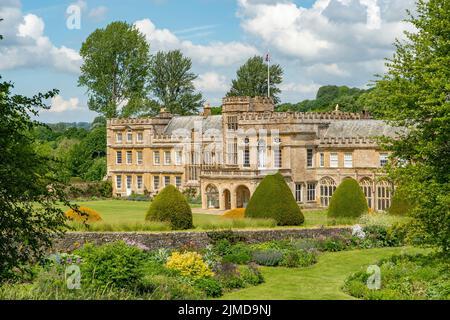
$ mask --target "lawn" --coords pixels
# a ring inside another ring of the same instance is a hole
[[[149,206],[149,202],[143,201],[111,200],[98,200],[96,201],[78,201],[77,204],[91,208],[99,212],[102,217],[103,221],[98,223],[99,231],[150,231],[167,230],[166,226],[149,222],[145,222],[145,216]],[[198,205],[191,205],[193,213],[193,220],[195,228],[200,230],[238,228],[271,228],[275,227],[274,221],[262,219],[245,219],[235,220],[223,218],[219,215],[198,213],[200,206]],[[331,220],[327,218],[326,211],[322,210],[303,210],[305,221],[301,228],[315,227],[337,225],[351,225],[357,223],[358,219],[349,219]],[[102,226],[109,225],[104,229]]]
[[[354,298],[344,293],[341,289],[346,278],[351,274],[360,270],[364,270],[368,265],[376,263],[380,259],[388,257],[395,254],[426,252],[426,250],[415,248],[381,248],[377,249],[372,249],[345,251],[330,253],[331,252],[321,254],[316,265],[305,268],[301,268],[261,267],[266,282],[258,286],[239,290],[224,295],[221,299],[230,300],[308,300],[312,299],[317,300],[345,300]]]

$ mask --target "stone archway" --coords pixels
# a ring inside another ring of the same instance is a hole
[[[236,187],[236,207],[239,208],[244,208],[247,206],[250,199],[250,192],[249,188],[243,185]]]
[[[226,189],[223,191],[224,203],[225,210],[230,210],[231,208],[231,194],[229,190],[227,189]]]
[[[212,184],[210,184],[206,187],[206,191],[207,207],[209,209],[214,209],[214,208],[218,209],[219,207],[219,192],[216,186]]]

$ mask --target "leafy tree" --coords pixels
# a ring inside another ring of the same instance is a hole
[[[92,129],[89,133],[86,138],[76,145],[72,147],[69,157],[69,165],[71,168],[72,172],[71,176],[77,177],[81,177],[86,180],[94,181],[103,179],[106,168],[106,160],[97,160],[106,157],[106,128],[103,126],[99,126]],[[104,164],[104,168],[101,166]]]
[[[190,58],[184,57],[180,50],[173,50],[175,51],[163,52],[161,51],[151,58],[150,66],[149,89],[155,100],[148,100],[147,105],[150,112],[157,112],[163,106],[166,110],[174,114],[185,115],[196,114],[203,103],[203,99],[201,93],[195,93],[195,87],[193,81],[198,77],[191,70],[192,66],[192,62]]]
[[[127,109],[136,110],[145,96],[145,84],[148,73],[149,47],[143,35],[133,26],[125,22],[113,22],[104,29],[98,29],[91,34],[82,45],[80,52],[84,62],[81,68],[81,75],[78,82],[80,86],[86,86],[89,98],[88,105],[91,110],[99,112],[107,118],[117,117],[123,113],[128,113]],[[118,108],[123,105],[122,111]]]
[[[448,252],[450,248],[450,106],[450,1],[434,0],[418,0],[416,14],[409,13],[408,21],[415,27],[416,32],[405,32],[407,40],[395,42],[396,54],[387,62],[388,72],[376,82],[375,95],[372,97],[386,118],[390,119],[393,124],[405,126],[409,129],[400,139],[388,141],[387,148],[393,151],[393,159],[403,159],[401,166],[392,166],[390,173],[396,184],[400,185],[415,206],[411,213],[412,218],[411,226],[414,234],[422,238],[424,244],[435,245]]]
[[[316,99],[312,100],[305,100],[295,104],[290,103],[280,104],[275,111],[283,112],[287,111],[308,112],[313,111],[321,112],[334,110],[336,105],[339,105],[339,110],[347,112],[360,112],[364,110],[373,111],[369,104],[367,104],[367,99],[361,98],[371,91],[357,88],[351,88],[344,86],[327,85],[320,87],[316,95]]]
[[[248,96],[252,97],[261,96],[267,96],[268,88],[267,80],[268,76],[267,71],[267,67],[262,56],[255,56],[247,60],[247,62],[238,69],[236,79],[232,81],[232,86],[230,90],[227,94],[227,96]],[[276,104],[280,102],[279,95],[281,91],[278,85],[281,84],[283,75],[283,70],[279,64],[270,65],[270,94]]]
[[[18,271],[24,271],[28,263],[36,261],[43,257],[55,236],[61,235],[65,226],[65,215],[57,205],[58,200],[68,205],[62,191],[63,187],[52,173],[54,163],[53,159],[39,154],[35,149],[35,139],[32,131],[39,123],[31,119],[32,116],[37,116],[40,108],[49,109],[43,102],[59,93],[55,90],[44,94],[40,93],[30,98],[20,95],[12,95],[13,84],[3,81],[0,85],[0,147],[0,239],[0,281],[10,278]]]

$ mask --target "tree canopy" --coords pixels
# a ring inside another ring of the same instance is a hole
[[[405,126],[410,130],[399,139],[388,141],[386,147],[393,152],[393,159],[401,159],[402,166],[392,166],[390,173],[397,185],[401,185],[404,193],[416,207],[411,211],[412,221],[411,227],[417,237],[422,238],[424,243],[436,245],[445,251],[450,251],[450,109],[450,1],[434,0],[418,0],[416,14],[409,13],[409,21],[415,28],[415,32],[405,32],[407,40],[395,42],[396,52],[387,63],[388,72],[377,82],[371,98],[373,102],[394,125]]]
[[[151,95],[150,100],[147,104],[150,113],[157,111],[163,106],[166,110],[174,114],[184,115],[197,114],[204,101],[201,94],[195,92],[194,80],[198,77],[192,71],[192,62],[190,58],[186,57],[178,50],[165,52],[161,51],[151,58],[150,62],[149,77],[149,88]]]
[[[262,56],[255,56],[247,60],[247,62],[239,68],[236,75],[236,79],[232,80],[232,85],[230,90],[227,94],[227,96],[248,96],[252,97],[261,96],[267,96],[268,90],[268,82],[267,84],[268,72],[267,67]],[[270,94],[276,104],[280,102],[279,94],[282,92],[278,85],[282,83],[283,75],[283,68],[278,64],[270,65]]]
[[[91,33],[82,46],[80,52],[84,62],[81,68],[81,74],[78,81],[79,85],[87,87],[88,105],[91,110],[98,112],[108,118],[118,117],[122,115],[129,116],[138,111],[145,96],[145,85],[149,70],[148,66],[149,58],[149,46],[144,36],[134,26],[124,22],[113,22],[103,29],[98,29]]]
[[[59,93],[55,90],[45,93],[40,93],[30,98],[20,95],[12,95],[13,84],[6,82],[0,82],[0,152],[0,213],[0,281],[11,278],[19,270],[24,270],[28,263],[42,258],[55,236],[62,234],[65,223],[64,214],[56,204],[60,201],[66,204],[62,186],[60,182],[53,173],[55,161],[38,152],[35,147],[35,139],[31,131],[39,124],[30,117],[38,115],[39,109],[48,108],[43,102]]]
[[[304,100],[295,104],[291,103],[280,104],[275,111],[285,112],[285,111],[308,112],[321,112],[334,110],[335,106],[339,104],[339,110],[347,112],[360,112],[364,110],[370,111],[377,114],[376,109],[371,108],[369,104],[366,104],[365,95],[371,91],[357,88],[351,88],[347,86],[326,85],[319,88],[315,100]]]

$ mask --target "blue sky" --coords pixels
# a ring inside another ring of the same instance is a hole
[[[282,65],[285,71],[282,87],[282,102],[294,102],[313,97],[321,85],[332,84],[364,87],[374,78],[374,74],[384,72],[384,58],[392,55],[394,38],[402,38],[402,31],[412,28],[403,21],[406,8],[413,8],[413,0],[190,0],[183,1],[165,0],[131,0],[127,1],[77,0],[67,1],[45,0],[0,0],[0,17],[5,19],[0,25],[0,33],[6,37],[0,44],[0,76],[15,83],[16,92],[28,95],[54,88],[60,89],[60,95],[51,101],[52,109],[41,114],[41,120],[47,122],[70,121],[90,121],[97,115],[87,109],[85,89],[76,86],[81,62],[78,51],[86,37],[97,28],[102,28],[112,21],[123,20],[136,25],[150,43],[151,51],[179,49],[193,60],[193,69],[199,76],[195,84],[197,88],[211,104],[218,105],[228,89],[238,67],[248,58],[256,54],[264,54],[269,48],[273,61]],[[81,11],[81,30],[69,30],[66,25],[67,16],[66,11],[70,5],[77,5]]]

